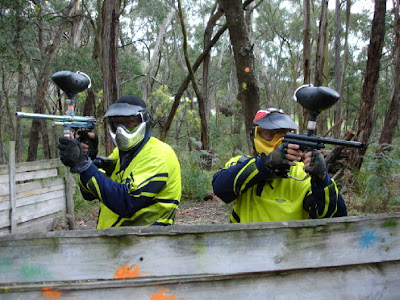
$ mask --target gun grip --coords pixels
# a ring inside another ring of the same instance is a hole
[[[98,138],[95,134],[94,137],[95,138],[90,138],[88,134],[88,133],[92,131],[86,129],[82,129],[77,131],[79,137],[78,139],[80,143],[83,143],[89,146],[89,150],[86,153],[92,160],[96,158],[98,151]]]

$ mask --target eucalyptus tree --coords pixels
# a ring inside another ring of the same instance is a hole
[[[393,15],[394,24],[393,28],[394,34],[393,59],[394,62],[391,95],[391,101],[387,111],[383,126],[379,140],[380,146],[377,151],[379,152],[384,151],[389,151],[390,147],[381,145],[388,145],[392,144],[393,138],[398,125],[398,121],[400,108],[400,26],[399,1],[394,2]]]
[[[358,125],[356,135],[356,139],[366,144],[369,140],[372,131],[373,121],[371,113],[374,109],[376,98],[377,85],[379,77],[380,65],[385,32],[386,0],[375,0],[375,11],[371,29],[370,43],[368,49],[368,56],[365,79],[364,80],[361,98],[361,105],[358,117]],[[366,146],[361,150],[352,150],[349,161],[351,166],[359,170],[368,147]]]
[[[236,69],[236,73],[238,84],[238,93],[237,98],[241,105],[246,131],[247,142],[249,150],[251,151],[252,145],[249,134],[253,118],[260,107],[260,98],[258,85],[255,70],[253,48],[251,44],[247,25],[246,25],[244,17],[244,8],[241,0],[230,1],[226,0],[220,0],[219,2],[223,11],[224,11],[231,42],[233,49]]]

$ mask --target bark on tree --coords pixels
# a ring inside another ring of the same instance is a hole
[[[71,32],[70,43],[74,48],[79,46],[80,38],[83,25],[83,18],[80,14],[81,10],[81,1],[79,0],[75,6],[72,12],[74,16],[72,20]]]
[[[250,139],[250,131],[253,119],[260,106],[260,99],[258,85],[255,75],[254,68],[254,59],[253,46],[250,41],[249,36],[248,29],[245,23],[243,5],[241,0],[220,0],[220,4],[225,14],[230,36],[231,43],[233,47],[237,78],[239,90],[237,97],[242,107],[242,111],[246,129],[246,134],[249,153],[252,151],[252,142]]]
[[[384,147],[384,144],[391,144],[398,124],[398,120],[400,107],[400,26],[399,5],[399,1],[394,1],[394,7],[393,11],[395,22],[394,30],[395,36],[395,41],[394,54],[393,56],[395,63],[393,74],[392,93],[392,97],[390,105],[388,109],[380,137],[379,142],[379,146],[377,152],[388,151],[390,150],[390,147]]]
[[[183,13],[180,0],[178,0],[179,14],[182,29],[183,37],[183,48],[185,57],[185,61],[188,69],[191,82],[197,97],[198,106],[200,119],[201,131],[201,135],[202,149],[208,149],[209,147],[208,129],[206,120],[205,113],[204,101],[203,96],[196,82],[195,75],[190,63],[187,48],[187,33],[185,27]]]
[[[335,90],[340,94],[342,82],[341,71],[341,38],[340,40],[341,34],[341,9],[340,0],[336,0],[335,5]],[[337,123],[341,117],[342,105],[343,101],[341,96],[339,100],[336,104],[334,112],[334,123]],[[340,132],[340,126],[338,126],[333,130],[333,134],[335,138],[339,138]]]
[[[310,14],[310,0],[303,0],[304,12],[303,27],[304,25],[303,34],[303,61],[304,75],[303,84],[307,84],[311,83],[310,58],[311,60],[311,48],[310,33],[311,29]]]
[[[341,68],[337,68],[335,72],[336,80],[336,89],[341,96],[339,100],[335,105],[334,118],[335,124],[342,118],[343,110],[343,97],[345,77],[347,65],[348,57],[348,40],[350,19],[351,7],[351,0],[346,0],[346,6],[345,31],[343,51],[343,59],[341,63]],[[341,135],[341,130],[340,125],[333,130],[333,137],[339,139]],[[336,50],[335,55],[339,55],[340,58],[340,48]],[[340,21],[337,20],[335,26],[340,26]],[[340,60],[335,62],[337,66]],[[338,42],[340,47],[340,39]],[[337,7],[336,10],[341,9]],[[338,76],[338,71],[339,73],[340,79]],[[335,38],[335,43],[336,43],[336,36]],[[338,4],[336,2],[336,7]],[[337,48],[338,46],[335,44]]]
[[[262,84],[264,88],[265,92],[265,99],[263,100],[266,104],[267,108],[273,106],[272,103],[271,98],[270,83],[266,68],[264,68],[264,61],[260,49],[257,44],[256,40],[250,29],[249,32],[249,38],[251,43],[254,47],[255,58],[257,63],[260,67],[259,71],[261,72]],[[253,12],[256,7],[256,3],[252,1],[247,7],[245,15],[246,25],[251,29],[252,27]],[[261,2],[257,4],[259,5],[261,3]]]
[[[328,0],[322,0],[321,9],[321,13],[319,27],[318,37],[317,42],[316,65],[314,84],[316,86],[322,86],[324,79],[325,52],[327,33],[328,19],[327,17],[328,5]]]
[[[5,149],[4,145],[4,141],[2,133],[3,133],[3,128],[1,128],[3,123],[3,98],[1,94],[0,95],[0,132],[0,165],[5,164],[5,156],[4,149]]]
[[[119,74],[118,55],[118,42],[119,20],[121,4],[121,0],[104,0],[102,10],[102,20],[101,49],[101,58],[103,78],[103,110],[106,111],[110,105],[114,103],[119,96],[119,79],[118,72]],[[104,126],[105,148],[106,155],[110,155],[113,150],[114,145],[108,133],[107,126]]]
[[[73,9],[79,0],[73,0],[65,10],[64,18],[56,33],[52,44],[51,44],[46,47],[44,45],[42,27],[41,23],[39,21],[39,47],[41,51],[41,56],[35,100],[34,113],[44,113],[44,99],[50,71],[50,65],[54,57],[61,40],[64,31],[69,21],[69,17]],[[45,156],[45,158],[50,158],[50,152],[48,132],[46,121],[42,120],[33,120],[30,135],[27,161],[33,161],[37,159],[37,153],[40,133],[42,135],[43,145]],[[41,2],[37,1],[37,5],[41,6]],[[41,11],[40,6],[38,11]]]
[[[169,11],[160,28],[157,38],[156,43],[153,50],[152,56],[150,60],[146,78],[146,83],[143,90],[143,99],[146,103],[149,96],[152,92],[153,85],[154,81],[153,79],[154,73],[154,67],[160,55],[160,53],[166,30],[171,22],[172,18],[176,9],[172,5]]]
[[[209,121],[211,110],[211,102],[209,90],[209,85],[208,83],[209,75],[210,55],[209,53],[204,57],[203,68],[203,78],[202,93],[204,98],[205,120],[208,125]],[[217,0],[212,10],[211,15],[207,23],[204,35],[203,45],[203,49],[207,49],[211,42],[213,30],[215,26],[217,21],[223,16],[223,12],[219,9],[218,4],[218,0]]]
[[[358,117],[358,126],[355,137],[356,140],[365,143],[365,145],[362,150],[352,150],[349,159],[350,166],[356,169],[360,169],[363,161],[364,156],[367,150],[368,146],[367,144],[372,131],[373,121],[373,115],[376,99],[376,87],[378,82],[379,76],[380,62],[382,54],[383,43],[385,34],[385,24],[386,0],[375,0],[375,10],[371,30],[370,43],[368,47],[368,56],[366,69],[366,73],[363,85],[361,99],[361,104]]]

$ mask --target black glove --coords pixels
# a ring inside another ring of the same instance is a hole
[[[312,177],[313,178],[319,180],[323,180],[326,174],[327,170],[325,159],[321,153],[315,150],[312,151],[311,163],[307,166],[305,168],[305,172],[309,173]]]
[[[289,162],[290,161],[286,158],[287,150],[287,145],[288,144],[285,143],[281,144],[270,153],[267,155],[264,153],[261,154],[261,157],[267,169],[272,170],[276,172],[278,176],[281,176],[287,173],[290,167]]]
[[[95,159],[98,153],[98,138],[95,134],[93,139],[88,136],[88,133],[91,131],[86,130],[82,130],[80,131],[79,132],[79,138],[78,140],[82,143],[86,144],[89,146],[89,150],[86,153],[92,160]]]
[[[71,168],[75,167],[78,164],[84,161],[88,161],[88,157],[83,151],[79,141],[75,139],[71,139],[66,137],[60,137],[59,139],[59,143],[58,147],[60,151],[60,157],[63,164]]]

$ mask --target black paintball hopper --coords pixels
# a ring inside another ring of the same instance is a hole
[[[319,86],[320,87],[315,87],[311,85],[305,85],[300,87],[295,91],[294,95],[294,99],[304,108],[310,112],[310,114],[314,114],[317,115],[323,111],[331,107],[338,101],[340,97],[339,93],[334,90],[327,87]]]
[[[53,74],[51,78],[54,82],[61,90],[65,92],[68,98],[73,98],[79,93],[85,90],[90,87],[91,83],[89,76],[84,73],[77,71],[78,72],[64,71],[60,71]]]

